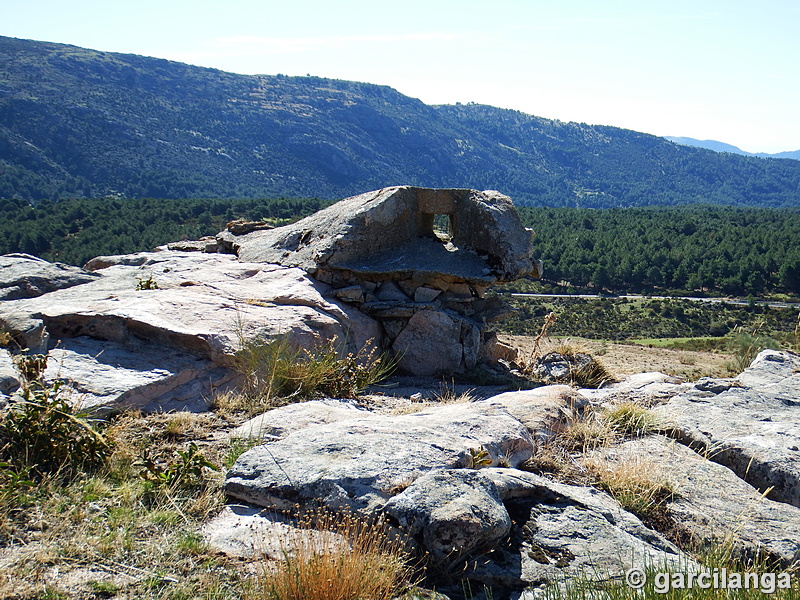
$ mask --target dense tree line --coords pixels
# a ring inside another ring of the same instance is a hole
[[[742,296],[781,292],[800,295],[800,210],[757,209],[714,206],[684,206],[668,208],[609,209],[605,210],[521,207],[520,212],[526,225],[534,229],[534,254],[544,262],[546,280],[564,287],[587,288],[595,291],[632,292],[708,293]]]
[[[51,260],[80,266],[94,256],[119,254],[148,250],[166,243],[187,239],[195,239],[220,232],[230,220],[294,219],[310,214],[327,204],[319,199],[185,200],[163,200],[149,199],[127,200],[106,198],[102,199],[77,199],[54,202],[42,201],[35,205],[19,200],[0,200],[0,254],[23,252]]]
[[[621,292],[759,296],[770,293],[800,294],[800,210],[754,209],[716,206],[686,206],[607,210],[521,207],[519,211],[525,225],[534,229],[533,253],[545,263],[545,289]],[[20,200],[0,200],[0,253],[23,252],[79,266],[94,256],[147,250],[164,243],[216,234],[232,219],[294,219],[308,215],[329,203],[318,199],[257,199],[253,200],[207,199],[168,200],[103,198],[44,201],[34,204]],[[505,287],[519,292],[532,289],[524,280]]]

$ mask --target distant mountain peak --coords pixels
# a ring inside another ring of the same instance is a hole
[[[786,151],[772,154],[766,153],[751,153],[744,151],[737,147],[726,143],[713,140],[700,140],[689,137],[685,137],[663,136],[668,140],[681,145],[702,148],[719,152],[725,152],[754,157],[769,158],[778,158],[800,160],[800,150],[792,151]]]

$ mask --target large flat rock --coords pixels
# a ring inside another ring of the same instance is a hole
[[[77,267],[60,263],[51,263],[27,254],[11,254],[0,256],[0,300],[11,300],[25,298],[36,297],[55,290],[68,288],[95,280],[98,276]]]
[[[296,266],[312,273],[324,267],[371,274],[415,271],[445,274],[484,284],[497,280],[511,280],[527,274],[538,274],[541,266],[530,257],[530,233],[522,224],[510,199],[496,191],[480,191],[465,189],[429,189],[406,186],[394,186],[347,198],[293,224],[269,230],[259,230],[240,235],[223,232],[217,237],[243,260]],[[436,214],[449,216],[453,241],[449,247],[434,241],[433,222]]]
[[[207,410],[212,400],[210,389],[223,386],[232,380],[234,372],[194,354],[156,345],[141,344],[134,346],[80,336],[59,340],[57,347],[49,351],[45,380],[64,380],[67,386],[61,390],[69,394],[73,403],[82,410],[95,414],[130,409],[149,411],[189,410],[200,411]]]
[[[438,469],[463,468],[470,464],[470,449],[486,448],[496,465],[502,460],[516,466],[531,456],[534,442],[530,431],[497,403],[484,402],[446,405],[407,415],[370,415],[306,428],[292,433],[282,439],[253,448],[241,456],[227,474],[224,491],[232,497],[261,506],[281,509],[300,503],[318,501],[332,507],[371,511],[383,506],[396,490],[408,485],[425,473]]]
[[[231,379],[232,358],[244,338],[287,335],[294,345],[307,348],[326,340],[339,339],[351,352],[380,337],[380,326],[364,313],[326,297],[328,286],[312,280],[300,269],[240,262],[233,255],[164,251],[95,259],[88,266],[95,272],[79,271],[83,281],[33,297],[4,301],[0,306],[0,324],[32,352],[50,353],[48,377],[67,380],[88,405],[99,410],[114,410],[126,407],[151,408],[205,406],[214,387]],[[142,281],[155,283],[151,289],[137,289]],[[30,263],[26,257],[15,260]]]
[[[628,441],[615,448],[599,452],[612,462],[641,461],[645,456],[645,464],[658,471],[657,476],[667,480],[674,486],[675,495],[666,505],[667,513],[683,531],[683,535],[688,535],[698,547],[727,546],[737,556],[747,559],[760,553],[788,567],[800,558],[800,508],[785,503],[769,500],[729,469],[702,456],[673,440],[660,436],[651,436]]]
[[[699,382],[687,392],[674,396],[665,404],[653,409],[674,427],[673,436],[707,458],[728,467],[740,477],[761,492],[769,491],[768,498],[800,507],[800,356],[792,353],[766,350],[759,354],[750,367],[733,380]]]

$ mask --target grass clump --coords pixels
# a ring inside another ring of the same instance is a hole
[[[386,600],[397,597],[410,583],[411,573],[408,554],[401,539],[390,537],[385,523],[379,520],[368,520],[349,513],[336,514],[320,510],[302,517],[299,524],[300,533],[290,537],[282,551],[282,559],[275,568],[264,566],[255,580],[246,585],[243,595],[244,600],[349,600],[353,599]]]
[[[176,598],[205,597],[209,589],[226,588],[219,598],[236,598],[240,576],[235,565],[230,565],[209,550],[199,532],[203,522],[220,509],[224,498],[221,489],[222,475],[208,466],[221,460],[224,444],[211,445],[179,447],[162,431],[168,415],[128,413],[112,417],[102,431],[110,452],[101,465],[88,470],[83,462],[75,469],[59,466],[56,471],[24,482],[16,471],[0,469],[0,543],[6,551],[3,576],[0,580],[0,597],[38,598],[45,587],[64,598],[92,598],[103,592],[107,597],[142,598]],[[65,576],[74,569],[96,572],[102,583],[81,582]],[[143,467],[140,458],[148,453],[156,457],[151,471]],[[113,574],[113,583],[105,583],[108,574]],[[37,548],[34,553],[24,548]]]
[[[779,350],[780,346],[778,342],[770,336],[762,335],[757,329],[752,332],[738,332],[733,335],[730,341],[730,346],[733,358],[728,367],[732,373],[739,373],[748,368],[759,352],[765,349]]]
[[[336,348],[336,340],[331,340],[311,349],[297,348],[292,344],[288,336],[284,335],[271,339],[256,338],[243,341],[241,350],[236,355],[236,368],[244,377],[244,393],[249,398],[270,405],[279,400],[287,402],[317,397],[353,398],[369,385],[382,381],[394,370],[396,363],[383,355],[376,356],[374,348],[369,348],[369,342],[356,353],[343,354]]]
[[[636,458],[627,458],[623,460],[611,460],[601,457],[589,457],[582,463],[594,477],[596,486],[606,491],[619,502],[621,506],[655,528],[663,530],[665,523],[668,519],[666,513],[666,503],[675,496],[674,486],[664,478],[659,476],[657,466],[652,462]]]
[[[623,401],[609,408],[603,417],[613,430],[622,435],[638,437],[661,431],[665,428],[659,417],[652,411],[633,401]]]

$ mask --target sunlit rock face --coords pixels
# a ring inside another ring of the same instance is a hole
[[[487,288],[494,283],[511,281],[524,276],[540,277],[541,264],[530,256],[531,231],[523,227],[511,200],[498,192],[463,189],[430,189],[405,186],[387,188],[348,198],[294,224],[270,230],[260,229],[238,234],[231,229],[218,235],[220,247],[236,253],[241,261],[268,262],[303,269],[317,280],[332,286],[335,298],[358,307],[361,311],[381,322],[383,330],[382,346],[398,355],[401,368],[417,375],[467,371],[480,362],[493,363],[495,337],[486,331],[486,324],[507,315],[510,309],[500,299],[483,297]]]

